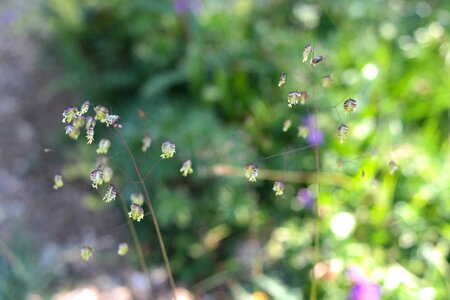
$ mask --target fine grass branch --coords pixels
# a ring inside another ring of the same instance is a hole
[[[163,257],[166,271],[167,271],[170,286],[172,291],[173,297],[176,300],[176,287],[170,263],[165,246],[163,239],[158,221],[146,186],[143,178],[138,167],[134,156],[126,140],[120,130],[116,128],[114,128],[122,143],[129,155],[134,167],[135,172],[138,177],[138,180],[144,192],[145,200],[150,212],[154,225],[160,247]]]

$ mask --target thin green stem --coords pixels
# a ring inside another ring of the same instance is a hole
[[[315,265],[319,262],[320,254],[319,248],[320,223],[319,203],[320,189],[320,165],[319,154],[318,131],[318,113],[317,100],[315,96],[315,87],[313,83],[312,93],[314,105],[315,139],[314,151],[316,170],[316,174],[317,192],[314,210],[316,215],[315,217],[313,237],[313,260],[312,279],[312,283],[309,300],[317,300],[317,281],[316,277],[314,273],[314,269]],[[314,73],[314,67],[313,69],[313,75]]]
[[[128,213],[125,201],[125,199],[122,193],[117,189],[119,196],[121,205],[124,213],[127,220],[128,227],[130,231],[134,245],[137,251],[140,265],[143,271],[147,276],[150,284],[150,275],[147,267],[146,266],[145,260],[142,249],[135,227],[133,223],[128,217]]]
[[[169,282],[172,290],[173,298],[176,300],[176,287],[167,253],[159,226],[154,209],[145,184],[134,157],[122,133],[116,127],[115,129],[119,136],[131,159],[136,173],[138,177],[140,183],[144,191],[145,199],[148,207],[150,211],[155,228],[157,236],[163,257],[165,265],[166,270],[168,274]]]

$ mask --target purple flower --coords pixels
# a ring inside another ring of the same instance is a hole
[[[297,199],[300,204],[307,209],[311,209],[314,206],[315,200],[309,190],[305,188],[301,189],[300,189],[297,194]]]
[[[380,286],[377,284],[368,283],[366,284],[356,284],[352,287],[350,296],[350,300],[379,300],[381,296]]]
[[[16,21],[17,17],[17,13],[13,10],[7,10],[3,12],[1,18],[1,22],[5,25],[10,25]]]
[[[313,145],[313,146],[322,144],[324,140],[324,136],[322,131],[319,129],[315,130],[315,119],[309,116],[304,119],[304,125],[309,128],[309,133],[307,138],[307,142],[311,145]]]
[[[176,13],[180,15],[186,13],[190,11],[193,12],[198,12],[200,7],[199,2],[196,0],[173,0],[173,8]]]
[[[351,280],[354,284],[350,292],[349,300],[379,300],[381,297],[381,287],[377,284],[372,282],[371,280],[364,272],[360,267],[354,266],[349,269],[349,276]]]

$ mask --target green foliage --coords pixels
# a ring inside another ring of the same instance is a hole
[[[123,130],[135,153],[140,153],[144,135],[149,132],[153,142],[148,152],[137,155],[143,173],[157,165],[148,178],[147,182],[168,246],[176,278],[188,286],[237,265],[247,275],[261,264],[267,277],[238,278],[245,290],[261,289],[270,295],[281,285],[286,296],[294,289],[309,290],[313,217],[296,201],[296,191],[312,183],[305,178],[288,182],[283,196],[276,200],[271,190],[273,183],[260,180],[250,188],[242,175],[244,166],[260,157],[308,145],[296,135],[296,127],[303,123],[312,106],[287,108],[287,91],[307,90],[311,99],[313,91],[319,105],[319,127],[326,137],[319,150],[323,176],[320,204],[323,215],[321,238],[322,261],[330,268],[321,280],[321,296],[326,299],[345,298],[350,284],[345,271],[352,264],[362,265],[383,288],[384,299],[408,299],[432,287],[436,300],[447,297],[450,239],[448,198],[450,189],[448,147],[449,118],[448,85],[450,57],[448,2],[443,1],[423,2],[409,1],[323,1],[307,4],[294,1],[205,1],[198,12],[177,15],[168,1],[55,1],[48,1],[49,19],[57,35],[48,53],[55,53],[67,72],[60,84],[70,88],[100,104],[110,104],[114,113],[122,116]],[[257,163],[261,169],[307,172],[314,171],[313,151],[304,150]],[[301,50],[311,41],[317,54],[326,58],[313,70],[301,61]],[[114,158],[124,185],[132,172],[130,159],[120,154]],[[341,103],[339,118],[332,106],[349,97],[358,100],[358,110],[350,115],[344,115]],[[167,140],[177,144],[175,159],[158,162],[161,143]],[[138,226],[144,243],[156,248],[157,243],[149,222]],[[213,172],[218,164],[238,167],[243,170],[239,176],[222,177]],[[238,257],[239,250],[255,238],[261,255]],[[335,132],[342,118],[350,130],[345,142],[340,144]],[[191,158],[195,172],[185,179],[178,171],[183,162]],[[336,220],[355,222],[348,235],[336,233],[348,224],[335,224]],[[327,89],[321,87],[321,78],[331,74],[334,83]],[[293,127],[286,133],[281,132],[283,121],[292,118]],[[207,288],[230,284],[228,275]],[[150,259],[156,265],[162,261],[157,251],[152,251]],[[277,88],[278,77],[287,72],[286,85]],[[112,154],[121,151],[118,140],[112,141]],[[392,174],[388,163],[394,160],[400,169]],[[352,219],[337,218],[341,212],[348,212]],[[146,113],[146,118],[138,119],[138,108]],[[239,287],[232,283],[232,293],[239,293]],[[125,193],[137,192],[128,186]]]
[[[33,294],[37,294],[44,296],[49,290],[50,283],[55,279],[49,271],[53,263],[47,259],[42,259],[38,262],[31,247],[31,237],[23,233],[16,232],[16,240],[8,246],[0,239],[0,299],[25,299]]]

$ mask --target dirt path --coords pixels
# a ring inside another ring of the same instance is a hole
[[[62,162],[59,152],[44,153],[43,148],[54,147],[51,143],[56,135],[61,135],[64,127],[61,121],[61,111],[75,100],[70,94],[50,92],[49,86],[60,75],[60,71],[50,69],[42,63],[42,46],[50,33],[46,28],[44,21],[38,17],[37,8],[41,0],[0,0],[0,239],[15,253],[20,253],[26,249],[27,255],[31,255],[36,263],[52,279],[59,278],[65,280],[81,275],[100,276],[105,269],[112,268],[99,260],[90,264],[80,264],[80,247],[87,241],[94,241],[100,249],[116,248],[118,241],[129,236],[125,228],[108,234],[104,232],[105,228],[114,228],[122,220],[116,209],[112,208],[99,213],[89,210],[83,203],[83,197],[88,188],[88,184],[66,182],[63,189],[56,191],[52,189],[54,174],[60,170]],[[100,231],[102,235],[101,239],[96,239]],[[17,260],[25,260],[18,255]]]

